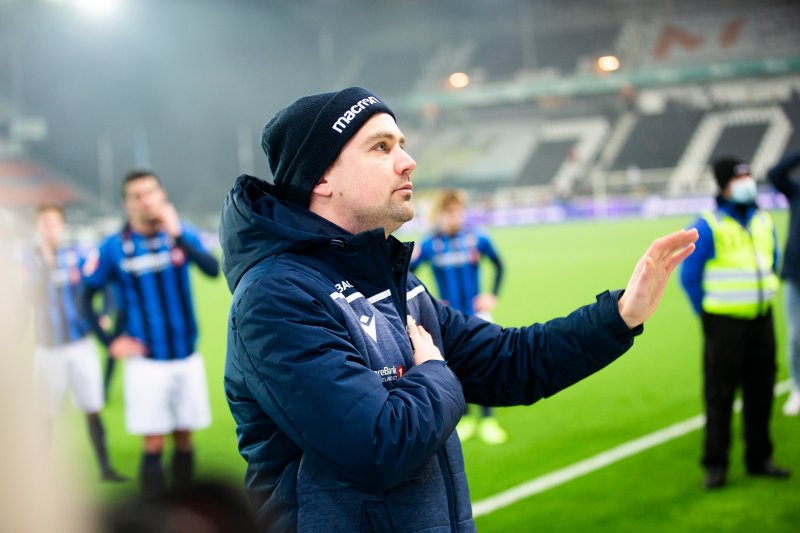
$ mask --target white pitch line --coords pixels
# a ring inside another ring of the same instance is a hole
[[[473,517],[479,517],[511,505],[523,499],[563,484],[574,479],[671,440],[703,427],[705,417],[701,414],[627,442],[589,458],[531,480],[480,501],[473,503]],[[775,385],[775,396],[789,391],[791,382],[787,380]],[[741,409],[741,403],[738,399],[734,407],[737,412]]]

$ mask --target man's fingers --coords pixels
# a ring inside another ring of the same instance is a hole
[[[652,258],[658,257],[663,259],[667,259],[680,250],[695,242],[698,237],[697,229],[693,228],[689,230],[682,229],[660,238],[654,241],[647,253]]]
[[[407,323],[409,334],[412,338],[412,344],[414,340],[414,336],[419,339],[424,340],[432,340],[431,335],[422,326],[417,324],[412,316],[408,314]]]
[[[414,356],[415,364],[420,364],[432,359],[443,360],[440,351],[433,342],[432,337],[422,326],[417,325],[414,319],[409,315],[407,318],[407,328],[414,352]]]
[[[667,268],[667,272],[670,273],[687,257],[693,253],[695,249],[695,243],[690,243],[690,244],[679,250],[673,254],[668,263]]]
[[[419,331],[417,327],[416,323],[414,319],[411,315],[407,315],[407,331],[412,342],[412,346],[416,345],[416,341],[419,337]]]

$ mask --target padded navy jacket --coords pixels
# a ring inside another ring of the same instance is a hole
[[[630,331],[617,312],[618,292],[600,294],[596,303],[578,309],[569,316],[522,328],[504,328],[460,313],[438,303],[408,269],[411,247],[377,229],[354,235],[300,207],[274,199],[272,185],[247,175],[239,177],[223,206],[220,233],[223,250],[223,268],[233,295],[229,318],[225,384],[226,395],[236,424],[240,452],[247,462],[246,486],[268,531],[474,531],[460,442],[454,429],[465,408],[465,402],[496,406],[527,404],[553,394],[605,366],[627,350],[642,327]],[[429,361],[415,367],[405,317],[411,314],[432,336],[447,362]]]

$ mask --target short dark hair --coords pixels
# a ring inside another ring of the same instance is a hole
[[[126,195],[126,188],[129,183],[145,177],[153,177],[160,185],[161,183],[160,179],[156,173],[150,170],[146,169],[135,169],[128,172],[125,176],[122,183],[122,191],[123,199]]]

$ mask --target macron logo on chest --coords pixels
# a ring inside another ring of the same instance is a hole
[[[358,114],[371,105],[381,103],[376,97],[372,96],[371,97],[362,99],[352,106],[333,123],[332,128],[338,133],[342,133],[350,123],[356,116]]]

